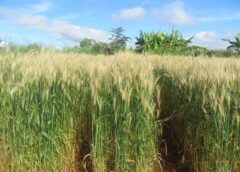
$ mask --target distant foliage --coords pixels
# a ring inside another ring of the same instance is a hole
[[[224,39],[222,40],[227,41],[231,44],[230,45],[227,49],[233,50],[234,51],[238,54],[240,54],[240,33],[238,33],[237,36],[236,36],[234,41],[232,41],[228,39]]]
[[[98,55],[96,54],[112,55],[116,52],[120,51],[121,50],[125,50],[127,45],[127,42],[130,38],[124,35],[124,30],[122,27],[118,27],[111,30],[111,37],[109,38],[111,42],[110,43],[98,42],[92,39],[87,39],[89,38],[84,39],[80,42],[79,46],[77,46],[69,48],[65,48],[64,51],[67,52],[83,53],[90,54]]]
[[[70,47],[64,49],[63,51],[66,52],[83,53],[96,55],[99,54],[109,55],[113,54],[113,53],[108,43],[98,42],[92,39],[85,38],[87,39],[83,39],[78,46]]]
[[[96,42],[92,48],[92,53],[95,54],[99,54],[110,55],[114,54],[114,53],[110,47],[109,44],[101,42],[97,42],[97,44]]]
[[[124,31],[126,31],[122,28],[124,27],[116,27],[118,28],[114,28],[111,30],[111,34],[112,33],[110,38],[111,42],[109,45],[113,52],[117,52],[117,51],[126,49],[127,43],[128,40],[131,39],[131,38],[124,35]]]
[[[235,53],[229,49],[225,50],[211,50],[203,47],[197,46],[192,46],[188,48],[187,55],[189,55],[195,57],[199,56],[214,57],[231,57],[236,56],[236,53]]]
[[[145,52],[157,54],[163,54],[180,55],[191,56],[198,57],[196,56],[217,57],[230,57],[234,56],[238,57],[240,53],[240,35],[239,33],[237,37],[236,35],[235,41],[225,40],[223,41],[228,41],[231,45],[225,50],[213,50],[198,46],[189,46],[193,38],[185,39],[181,33],[177,30],[173,30],[171,34],[169,34],[165,32],[144,32],[140,31],[140,35],[136,39],[136,47],[135,51],[140,53]]]
[[[11,42],[7,44],[7,46],[2,47],[3,52],[9,51],[16,54],[18,53],[22,53],[35,52],[33,53],[39,52],[43,49],[47,49],[45,48],[43,48],[43,46],[39,44],[35,43],[28,44],[24,45],[19,45]]]
[[[169,34],[165,32],[156,32],[158,33],[153,32],[149,33],[150,32],[144,32],[140,31],[140,33],[139,37],[135,38],[137,39],[136,46],[136,51],[139,52],[146,52],[162,54],[170,54],[168,53],[175,54],[180,54],[185,53],[188,49],[188,45],[194,37],[192,37],[189,39],[184,39],[183,35],[177,30],[173,30],[171,34]]]
[[[92,48],[96,43],[97,42],[93,39],[89,39],[87,38],[83,40],[80,42],[80,47],[85,50],[87,51],[88,49],[90,51]]]

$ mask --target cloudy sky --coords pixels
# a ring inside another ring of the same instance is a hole
[[[100,41],[108,41],[109,31],[113,28],[120,26],[124,26],[127,35],[133,38],[139,35],[139,30],[148,31],[162,31],[171,32],[172,28],[176,28],[182,32],[186,38],[194,35],[193,44],[216,49],[224,49],[228,44],[220,40],[224,38],[233,39],[236,34],[240,31],[240,0],[172,0],[115,0],[43,0],[0,0],[0,38],[6,41],[11,41],[19,43],[30,43],[34,42],[49,45],[66,46],[73,45],[85,38],[91,38]],[[132,45],[135,39],[128,43]]]

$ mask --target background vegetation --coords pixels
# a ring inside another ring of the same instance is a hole
[[[171,33],[163,32],[146,32],[140,31],[139,35],[136,39],[135,48],[127,48],[127,43],[131,38],[124,34],[125,30],[121,27],[117,27],[110,30],[111,35],[108,43],[104,42],[98,42],[92,39],[87,38],[82,40],[77,46],[71,47],[65,47],[62,52],[69,53],[82,53],[96,55],[100,54],[107,55],[112,55],[120,51],[126,51],[124,50],[133,51],[139,53],[143,53],[163,55],[170,55],[191,56],[198,57],[196,56],[219,57],[230,57],[234,56],[239,57],[240,53],[240,33],[236,35],[235,40],[222,39],[230,43],[226,50],[213,50],[198,46],[194,46],[190,45],[194,36],[188,39],[184,38],[184,36],[177,30],[173,29]],[[2,49],[11,49],[11,51],[15,53],[33,51],[38,51],[42,49],[49,49],[38,44],[21,45],[17,45],[13,43],[8,43],[8,46]]]
[[[178,54],[180,55],[186,53],[186,52],[188,48],[188,44],[192,42],[191,41],[193,37],[187,40],[185,40],[180,32],[176,30],[173,30],[171,34],[170,34],[163,32],[156,33],[152,32],[153,33],[142,32],[141,30],[139,37],[135,38],[137,39],[136,46],[136,51],[139,52],[147,52],[161,54],[168,54],[166,53]]]

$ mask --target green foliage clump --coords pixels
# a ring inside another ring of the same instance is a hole
[[[187,54],[194,57],[200,56],[213,57],[226,57],[224,58],[236,56],[237,54],[233,52],[233,51],[229,49],[225,50],[211,50],[203,47],[197,46],[192,46],[188,48],[188,52]]]
[[[198,46],[189,46],[193,38],[185,39],[181,33],[177,30],[173,30],[171,34],[169,34],[165,32],[156,32],[158,33],[153,32],[149,33],[150,32],[144,32],[140,31],[140,33],[139,37],[137,37],[136,47],[135,51],[140,53],[145,52],[163,55],[163,54],[180,55],[191,56],[195,57],[199,56],[214,57],[229,57],[238,56],[240,53],[240,33],[235,39],[235,41],[226,40],[224,41],[228,41],[231,45],[225,50],[213,50]]]
[[[86,38],[87,39],[85,39],[80,42],[80,46],[83,50],[87,51],[91,51],[92,47],[96,44],[96,41],[95,40]]]
[[[8,45],[2,48],[3,52],[9,51],[16,54],[19,53],[37,52],[40,52],[43,48],[40,44],[34,43],[29,44],[25,45],[18,45],[14,43],[8,43]]]
[[[153,32],[149,33],[140,31],[140,33],[139,37],[135,38],[137,39],[136,46],[136,51],[139,52],[147,52],[161,54],[181,54],[185,53],[188,49],[188,45],[194,37],[192,37],[189,39],[184,39],[183,35],[177,30],[173,30],[171,34],[170,34],[163,32],[156,32],[158,33]]]
[[[228,39],[224,39],[222,40],[227,41],[231,44],[230,45],[227,49],[229,49],[234,51],[238,54],[240,54],[240,34],[239,32],[235,38],[235,41],[232,41]]]
[[[109,55],[113,54],[113,52],[108,43],[98,42],[93,39],[90,39],[86,38],[82,40],[78,46],[70,47],[71,48],[66,48],[62,51],[66,52],[83,53],[95,55],[100,54]]]
[[[112,55],[113,53],[112,49],[109,47],[109,44],[101,42],[96,42],[98,43],[94,44],[91,50],[93,54],[101,54],[108,55]]]

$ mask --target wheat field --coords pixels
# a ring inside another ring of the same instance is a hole
[[[220,58],[164,56],[150,55],[144,55],[127,52],[123,52],[110,56],[67,53],[47,50],[38,52],[18,53],[5,52],[0,54],[0,171],[93,171],[100,172],[115,171],[124,172],[128,171],[147,172],[164,170],[164,154],[161,150],[164,144],[164,151],[170,151],[168,146],[173,139],[165,133],[170,133],[181,147],[181,154],[175,166],[187,166],[191,171],[204,172],[208,171],[231,172],[240,170],[240,60],[236,58]]]

